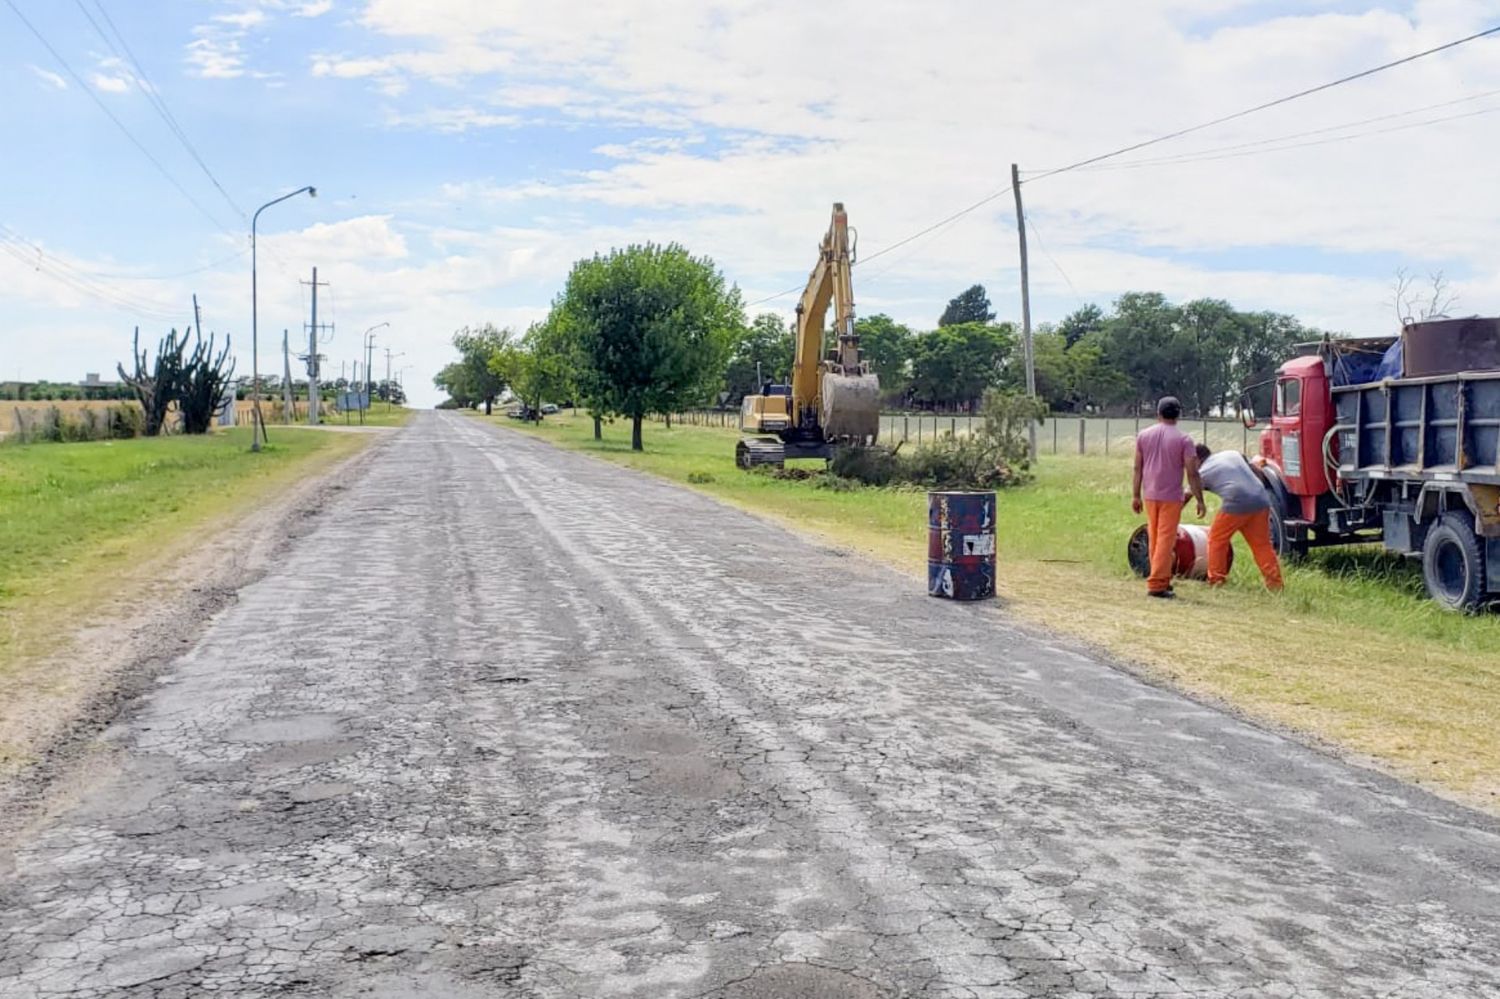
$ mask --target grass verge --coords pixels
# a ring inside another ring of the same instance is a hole
[[[1500,615],[1465,617],[1445,613],[1423,599],[1416,564],[1369,548],[1318,551],[1305,564],[1286,567],[1287,592],[1280,597],[1264,593],[1248,551],[1239,546],[1229,586],[1216,592],[1192,583],[1179,585],[1177,602],[1151,602],[1125,564],[1125,541],[1141,520],[1129,511],[1129,465],[1126,457],[1044,456],[1035,483],[999,494],[999,590],[1008,610],[1024,620],[1076,638],[1138,666],[1144,673],[1375,762],[1408,779],[1493,811],[1500,811]],[[733,463],[735,431],[648,424],[645,453],[630,452],[628,425],[606,425],[603,441],[593,441],[591,420],[566,413],[535,426],[501,418],[504,425],[684,484],[749,511],[766,515],[926,578],[926,498],[923,492],[863,489],[842,491],[740,471]]]
[[[0,565],[0,681],[27,679],[26,670],[66,650],[71,632],[106,607],[151,599],[165,589],[175,557],[212,540],[212,531],[264,503],[316,466],[337,460],[370,442],[366,435],[326,433],[273,433],[272,443],[259,454],[250,453],[248,428],[221,434],[0,447]],[[12,754],[0,744],[0,764]]]

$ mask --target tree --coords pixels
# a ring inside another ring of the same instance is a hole
[[[642,450],[641,422],[647,413],[671,411],[703,400],[718,390],[733,343],[743,334],[744,318],[738,288],[726,287],[724,278],[709,258],[694,258],[678,243],[664,246],[647,243],[577,262],[554,309],[564,336],[576,344],[586,388],[606,411],[628,417],[632,423],[632,450]]]
[[[780,318],[773,313],[763,313],[755,318],[737,344],[725,372],[725,387],[732,403],[737,404],[746,395],[760,393],[764,381],[783,381],[789,376],[793,354],[792,335]]]
[[[1429,284],[1425,291],[1419,287],[1417,279],[1404,268],[1397,269],[1393,283],[1393,303],[1400,328],[1411,322],[1446,317],[1457,303],[1458,299],[1441,269],[1428,275]]]
[[[491,367],[491,361],[501,354],[515,336],[511,331],[487,323],[476,330],[466,326],[455,333],[451,342],[461,355],[460,363],[463,369],[464,386],[473,400],[484,403],[486,416],[491,414],[494,401],[506,387],[505,380]]]
[[[451,363],[442,368],[433,379],[434,386],[448,394],[452,406],[443,408],[471,408],[480,401],[472,384],[467,367],[461,361]]]
[[[206,345],[198,336],[192,353],[184,363],[177,399],[182,416],[184,432],[192,434],[207,433],[228,392],[235,364],[228,356],[230,349],[230,338],[226,335],[225,343],[218,355],[214,355],[214,337],[212,333]]]
[[[117,370],[121,380],[131,389],[142,408],[144,416],[143,433],[148,437],[160,435],[171,404],[179,399],[184,379],[184,354],[187,343],[186,333],[179,340],[177,331],[173,329],[159,343],[154,365],[148,366],[148,354],[139,348],[139,328],[136,327],[133,339],[134,374],[127,374],[122,364],[117,363]]]
[[[983,285],[975,284],[950,301],[938,321],[938,327],[968,323],[988,324],[994,321],[995,315]]]
[[[547,320],[532,325],[519,343],[507,345],[491,362],[492,370],[512,388],[539,423],[543,401],[560,401],[571,392],[571,366],[569,353],[554,319],[549,315]]]
[[[1096,305],[1091,303],[1083,306],[1066,316],[1057,326],[1057,332],[1063,336],[1066,347],[1070,349],[1079,341],[1089,334],[1101,331],[1105,325],[1103,311]]]
[[[1175,341],[1180,317],[1178,309],[1169,303],[1162,294],[1154,292],[1131,292],[1123,295],[1116,301],[1114,313],[1106,320],[1104,362],[1123,374],[1132,386],[1137,401],[1149,401],[1177,391],[1180,358]]]
[[[935,330],[919,334],[913,339],[912,362],[912,392],[915,399],[929,406],[955,406],[977,402],[985,389],[999,384],[1015,342],[1014,330],[1009,324],[991,325],[979,323],[964,323],[940,327]]]
[[[907,388],[914,333],[909,327],[896,322],[888,315],[877,314],[856,319],[856,332],[860,337],[860,345],[864,355],[879,378],[882,392],[895,395],[904,394]]]

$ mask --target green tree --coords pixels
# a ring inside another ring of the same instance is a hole
[[[508,344],[490,360],[491,371],[510,387],[539,421],[543,401],[562,401],[572,390],[572,366],[568,347],[555,320],[549,315],[548,319],[532,325],[519,342]]]
[[[512,331],[487,323],[477,329],[465,327],[456,332],[451,340],[461,356],[459,364],[464,368],[464,386],[473,400],[484,403],[485,415],[490,415],[495,400],[506,387],[503,377],[492,368],[491,361],[501,355],[514,338]]]
[[[995,315],[983,285],[975,284],[964,291],[950,301],[938,321],[939,327],[969,323],[989,324],[993,322]]]
[[[718,389],[732,345],[743,335],[744,317],[738,289],[728,285],[710,258],[694,258],[681,245],[644,244],[577,262],[554,309],[565,335],[577,345],[577,355],[586,374],[585,386],[604,410],[632,420],[632,450],[642,450],[641,422],[648,412],[666,412],[704,400]]]
[[[1014,329],[1008,324],[961,323],[942,327],[914,336],[912,354],[912,392],[915,400],[931,406],[957,406],[977,402],[986,388],[999,385],[1015,342]]]
[[[729,394],[729,401],[737,405],[744,396],[760,392],[763,381],[784,381],[788,378],[793,356],[792,335],[780,318],[773,313],[763,313],[755,318],[737,344],[726,370],[725,388]]]
[[[1072,348],[1075,344],[1086,336],[1103,330],[1105,325],[1104,312],[1096,305],[1091,303],[1083,306],[1066,316],[1057,326],[1057,331],[1063,336],[1066,348]]]
[[[883,394],[903,395],[908,387],[914,334],[910,328],[893,320],[890,316],[882,313],[856,319],[856,332],[860,337],[861,350],[879,378]]]
[[[454,408],[471,408],[480,401],[470,381],[468,369],[462,362],[452,362],[440,370],[433,378],[434,386],[448,394]],[[263,385],[267,386],[267,391],[273,394],[278,386],[270,386],[268,381],[263,380]]]
[[[1126,376],[1137,401],[1148,402],[1166,394],[1175,394],[1179,389],[1179,374],[1183,359],[1176,335],[1180,321],[1180,311],[1157,292],[1131,292],[1123,295],[1117,300],[1113,314],[1106,320],[1104,362]]]

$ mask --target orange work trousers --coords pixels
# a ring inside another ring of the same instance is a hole
[[[1150,556],[1150,573],[1147,586],[1149,592],[1160,592],[1170,588],[1173,576],[1177,532],[1183,507],[1182,501],[1168,501],[1144,500],[1144,509],[1146,513]]]
[[[1278,591],[1284,588],[1278,558],[1272,544],[1268,509],[1245,514],[1234,514],[1219,510],[1210,527],[1208,547],[1208,581],[1210,585],[1222,585],[1227,577],[1233,535],[1239,533],[1244,537],[1260,570],[1267,590]]]

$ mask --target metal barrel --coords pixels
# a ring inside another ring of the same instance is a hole
[[[1207,527],[1193,524],[1183,524],[1178,527],[1175,546],[1174,575],[1182,578],[1202,580],[1207,578],[1208,542],[1209,532]],[[1127,561],[1136,574],[1143,578],[1150,576],[1150,557],[1147,525],[1139,526],[1131,536],[1127,545]],[[1229,554],[1229,568],[1233,565],[1234,554],[1231,546]]]
[[[969,601],[993,597],[995,593],[996,563],[995,530],[996,494],[992,491],[945,491],[929,493],[929,557],[928,588],[930,596]]]

